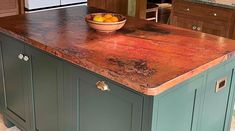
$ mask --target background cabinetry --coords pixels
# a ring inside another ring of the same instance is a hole
[[[21,14],[24,13],[24,9],[22,8],[25,8],[21,5],[23,5],[23,0],[1,0],[0,3],[0,17],[8,16],[13,15]]]
[[[211,34],[225,37],[229,38],[233,38],[233,28],[235,20],[234,16],[235,12],[235,10],[219,7],[211,6],[213,5],[200,4],[189,2],[182,0],[175,0],[173,3],[173,9],[171,17],[171,24],[180,27],[202,32]]]
[[[128,13],[128,0],[88,0],[88,6],[93,7],[94,7],[107,10],[111,11],[116,12],[127,15]]]

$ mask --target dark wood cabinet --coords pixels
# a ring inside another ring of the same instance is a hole
[[[172,24],[176,26],[188,29],[197,30],[201,29],[203,22],[199,20],[191,19],[189,18],[191,17],[189,17],[174,15],[172,18]]]
[[[88,6],[93,7],[94,7],[107,10],[110,11],[120,13],[126,15],[128,14],[128,1],[126,0],[88,0]]]
[[[24,13],[24,1],[22,0],[1,0],[0,3],[0,17],[8,16],[13,15],[21,14]]]
[[[173,9],[171,17],[171,24],[180,27],[194,30],[219,36],[221,36],[229,38],[233,38],[233,29],[235,18],[233,17],[235,13],[235,10],[220,7],[216,7],[211,5],[202,4],[189,2],[181,0],[175,0],[173,3]]]
[[[212,34],[219,36],[228,37],[230,36],[230,26],[226,24],[223,22],[218,22],[220,21],[214,22],[205,22],[204,20],[202,27],[202,32]]]
[[[90,7],[94,7],[110,11],[118,13],[125,15],[127,15],[134,16],[139,18],[146,19],[147,1],[148,0],[88,0],[88,6]]]

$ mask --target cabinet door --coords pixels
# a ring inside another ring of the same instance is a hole
[[[155,115],[157,121],[153,123],[155,124],[155,126],[154,131],[197,131],[198,116],[199,114],[200,106],[202,94],[202,89],[204,80],[204,77],[199,77],[191,81],[188,81],[180,85],[169,91],[162,94],[154,99],[155,103],[154,111],[157,112],[156,117]],[[207,131],[209,130],[205,130],[203,131]]]
[[[15,15],[19,13],[18,0],[1,0],[0,3],[0,17],[11,15]]]
[[[229,37],[229,27],[228,23],[224,22],[220,22],[216,21],[217,22],[210,21],[212,22],[203,22],[202,28],[202,32],[211,34],[219,36],[228,37]]]
[[[58,60],[46,54],[41,52],[36,49],[26,46],[26,53],[31,56],[30,57],[32,65],[33,87],[34,104],[34,108],[36,123],[35,121],[36,130],[39,131],[59,131],[60,127],[59,119],[59,113],[60,115],[59,108],[60,102],[59,98],[61,91],[62,90],[60,90],[63,85],[62,80],[63,82],[62,75],[62,63]]]
[[[107,0],[106,3],[106,10],[115,12],[126,15],[128,12],[128,0]]]
[[[192,16],[185,17],[179,16],[176,16],[176,15],[172,17],[171,24],[176,26],[179,27],[185,28],[188,29],[197,31],[201,31],[202,23],[202,21],[193,19],[193,18],[194,17]],[[190,17],[191,17],[192,17],[191,19]]]
[[[74,116],[70,120],[72,124],[74,119],[79,124],[75,130],[82,131],[141,131],[142,117],[142,107],[143,97],[114,84],[105,79],[101,78],[94,74],[91,74],[85,71],[77,70],[79,69],[75,67],[67,66],[65,68],[65,80],[68,82],[65,82],[65,87],[71,91],[73,95],[67,98],[68,101],[70,101],[70,105],[72,105],[72,102],[76,102],[76,106],[73,106],[74,109],[71,109],[71,113],[70,116]],[[102,91],[96,88],[96,83],[99,81],[105,81],[109,87],[111,91]],[[76,110],[78,112],[72,112]]]
[[[30,86],[31,88],[30,64],[18,58],[19,53],[20,54],[24,54],[24,44],[14,39],[9,37],[1,36],[1,40],[3,65],[4,70],[5,88],[5,111],[3,111],[17,123],[13,123],[15,124],[18,123],[24,127],[28,128],[29,130],[30,126],[31,117],[30,113],[32,113],[31,106],[31,95],[30,97],[31,90]]]
[[[199,131],[224,131],[224,127],[226,115],[228,101],[228,97],[231,85],[232,69],[225,66],[220,67],[212,70],[208,73],[207,80],[205,95],[204,105],[203,108],[201,124],[201,130]],[[216,90],[217,85],[221,87],[217,89]]]
[[[76,3],[87,2],[87,0],[61,0],[61,5],[72,4]]]
[[[105,9],[106,5],[106,1],[108,0],[88,0],[88,6],[91,7],[95,7],[101,9]]]

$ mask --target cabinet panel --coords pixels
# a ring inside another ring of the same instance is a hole
[[[197,30],[198,27],[200,27],[200,28],[199,32],[201,29],[202,25],[202,21],[188,18],[191,16],[187,17],[184,17],[176,15],[172,17],[172,22],[170,23],[176,26],[192,30]]]
[[[202,86],[204,81],[204,77],[200,77],[190,82],[184,83],[184,85],[179,85],[179,89],[172,90],[167,93],[165,93],[155,98],[155,101],[158,101],[157,108],[153,109],[157,112],[157,122],[155,128],[156,126],[157,131],[196,131],[196,126],[197,126],[199,110],[200,110],[201,96]]]
[[[94,7],[102,9],[105,9],[106,5],[106,1],[108,0],[88,0],[88,6],[90,7]]]
[[[204,105],[203,108],[201,124],[202,124],[201,129],[200,131],[223,131],[225,122],[226,113],[228,101],[228,97],[230,89],[230,86],[232,74],[232,69],[225,66],[221,66],[220,68],[215,69],[208,73],[207,80],[206,88]],[[226,82],[221,84],[224,84],[224,88],[216,92],[216,85],[220,80],[224,80],[222,79],[226,80]]]
[[[96,82],[101,81],[105,79],[103,79],[87,72],[78,70],[75,66],[70,72],[70,77],[66,76],[68,78],[73,78],[69,80],[70,85],[73,85],[73,90],[77,93],[76,97],[72,96],[70,101],[76,101],[78,106],[79,107],[75,107],[74,111],[79,111],[73,114],[78,116],[77,120],[79,124],[77,130],[82,131],[141,131],[142,115],[142,107],[143,97],[136,94],[111,83],[107,80],[105,80],[108,85],[111,91],[102,91],[96,88]],[[66,67],[65,71],[69,71]],[[67,74],[69,73],[64,73]],[[67,83],[69,82],[64,82]]]
[[[31,102],[31,87],[30,89],[31,84],[31,80],[30,73],[31,73],[30,66],[29,64],[21,59],[17,58],[19,54],[24,54],[24,44],[14,39],[1,36],[3,37],[0,37],[2,42],[1,44],[2,48],[3,62],[5,86],[5,113],[17,122],[17,124],[20,124],[29,129],[31,126],[31,120],[30,113],[32,113]]]
[[[0,3],[0,17],[3,16],[11,15],[15,15],[19,13],[18,0],[1,0]]]
[[[34,97],[35,115],[36,123],[35,121],[36,129],[39,131],[59,131],[59,113],[60,115],[59,108],[59,103],[62,101],[58,99],[61,94],[60,88],[61,89],[63,85],[62,72],[62,62],[44,53],[42,53],[35,49],[28,47],[26,47],[26,52],[32,56],[30,56],[32,64],[33,80],[33,91]]]
[[[98,0],[100,1],[94,0],[88,0],[88,6],[93,7],[94,7],[107,10],[110,11],[123,14],[126,15],[128,12],[128,0]]]
[[[128,0],[107,0],[106,3],[106,10],[107,10],[123,14],[127,14],[128,8]]]
[[[221,23],[217,22],[216,23],[214,22],[215,23],[211,22],[203,22],[202,31],[203,32],[219,36],[225,36],[223,37],[229,36],[229,28],[228,24],[224,24],[222,21]]]
[[[201,23],[196,27],[200,28],[196,30],[198,31],[202,31],[202,32],[224,37],[231,38],[232,38],[233,27],[234,23],[234,19],[233,15],[235,14],[234,10],[220,7],[216,7],[212,5],[201,4],[197,3],[178,0],[176,0],[173,4],[172,17],[171,24],[175,25],[180,27],[189,29],[190,24],[187,23]]]

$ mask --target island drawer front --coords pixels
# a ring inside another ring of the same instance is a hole
[[[228,9],[224,9],[211,6],[204,5],[200,4],[193,3],[180,1],[181,2],[177,1],[175,3],[174,12],[177,12],[182,13],[186,15],[192,15],[196,17],[201,17],[207,19],[215,20],[228,21],[233,17],[233,11]]]
[[[67,91],[69,86],[71,93],[66,94],[73,94],[73,98],[68,98],[68,100],[76,101],[76,107],[74,107],[74,114],[77,114],[77,118],[72,118],[79,123],[76,130],[83,131],[141,131],[142,117],[143,100],[143,96],[135,93],[124,88],[111,82],[110,80],[102,78],[95,74],[88,72],[90,71],[81,70],[77,67],[72,66],[67,64],[65,67],[65,86]],[[103,82],[108,86],[109,90],[103,90],[97,87],[97,82]]]

